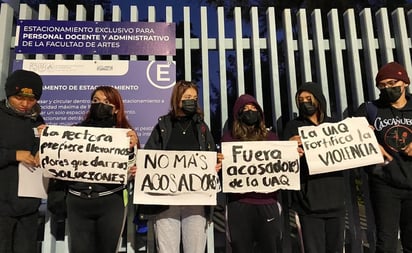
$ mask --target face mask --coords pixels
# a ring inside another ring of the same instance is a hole
[[[187,115],[192,115],[196,113],[197,109],[197,100],[193,99],[189,99],[185,100],[182,100],[182,108],[183,112]]]
[[[9,108],[18,115],[21,116],[30,118],[34,120],[35,120],[40,113],[41,111],[40,105],[36,103],[32,108],[28,111],[23,112],[18,110],[6,99],[5,101],[7,109],[8,108]]]
[[[239,117],[240,121],[241,121],[247,125],[251,126],[256,124],[256,123],[260,122],[260,113],[257,111],[247,110],[249,111],[243,111],[240,115]]]
[[[311,116],[316,113],[317,109],[317,107],[311,102],[303,102],[299,103],[299,111],[300,115],[305,116]]]
[[[113,111],[114,107],[111,105],[100,103],[92,103],[90,109],[90,117],[91,119],[99,121],[100,120],[112,119],[113,117]]]
[[[393,103],[397,101],[400,97],[402,94],[401,88],[400,86],[397,86],[393,87],[387,88],[380,90],[380,98],[381,100],[389,103]]]

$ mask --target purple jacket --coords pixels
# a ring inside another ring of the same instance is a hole
[[[277,192],[266,193],[262,193],[250,192],[248,193],[232,193],[228,194],[229,201],[239,201],[244,203],[260,205],[258,204],[272,204],[277,202]],[[246,104],[254,104],[257,109],[260,113],[261,119],[264,120],[264,116],[263,111],[261,107],[253,96],[246,94],[239,96],[234,105],[233,110],[234,120],[237,120],[241,111]],[[232,131],[228,129],[223,135],[221,141],[224,142],[241,141],[236,139],[232,136]],[[278,136],[273,132],[269,131],[267,137],[268,141],[274,140],[278,140]]]

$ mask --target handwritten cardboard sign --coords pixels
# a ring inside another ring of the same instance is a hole
[[[45,169],[44,176],[64,180],[78,181],[96,183],[102,183],[125,184],[127,181],[127,176],[129,149],[129,144],[130,140],[127,136],[128,129],[112,128],[102,128],[71,126],[49,126],[42,131],[39,150],[40,156],[40,166]]]
[[[272,192],[281,189],[285,189],[300,190],[300,177],[299,156],[296,141],[244,141],[242,142],[222,142],[222,152],[224,156],[222,172],[223,180],[223,192],[235,192],[239,193],[252,192],[264,192],[262,193]]]
[[[379,146],[373,131],[364,117],[352,117],[336,123],[324,123],[318,126],[305,126],[298,129],[304,151],[310,174],[317,174],[348,169],[352,168],[381,163],[383,162],[383,157],[380,151]]]
[[[137,171],[135,177],[134,204],[141,204],[178,205],[216,205],[216,194],[220,189],[220,183],[215,169],[216,163],[216,152],[202,151],[176,151],[154,150],[144,150],[142,149],[137,151]]]

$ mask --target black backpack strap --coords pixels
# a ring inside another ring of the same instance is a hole
[[[378,109],[376,105],[372,102],[371,101],[367,101],[365,104],[366,117],[370,125],[373,125],[377,115],[377,111]]]

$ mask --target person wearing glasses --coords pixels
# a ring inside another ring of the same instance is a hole
[[[195,83],[188,81],[181,80],[176,82],[171,95],[170,104],[170,110],[168,114],[159,117],[158,123],[154,128],[144,148],[154,150],[209,151],[216,151],[215,143],[209,128],[203,120],[203,114],[198,104],[198,88]],[[145,209],[155,216],[154,221],[154,226],[156,241],[157,253],[180,253],[181,240],[184,253],[205,253],[207,235],[206,232],[206,213],[207,207],[200,205],[141,205],[140,208]],[[220,170],[222,155],[218,154],[218,162],[216,166],[216,170]]]
[[[307,82],[299,87],[295,97],[296,104],[299,110],[299,116],[287,123],[284,132],[284,139],[297,141],[299,146],[299,152],[301,156],[300,163],[300,175],[301,191],[291,191],[292,199],[292,209],[296,211],[298,215],[302,230],[303,246],[305,253],[339,253],[343,251],[344,240],[345,212],[344,189],[344,179],[342,171],[331,172],[314,175],[309,175],[309,171],[303,148],[301,139],[299,135],[298,128],[304,126],[317,126],[325,122],[334,122],[334,119],[326,115],[326,99],[319,84],[312,82]]]
[[[368,170],[369,176],[370,197],[375,218],[377,236],[376,253],[393,253],[397,252],[399,229],[403,252],[412,252],[412,146],[412,102],[411,97],[407,90],[410,80],[404,67],[396,62],[390,62],[380,68],[375,79],[377,87],[380,93],[378,99],[370,102],[363,103],[358,109],[354,116],[366,116],[373,128],[386,163]]]

